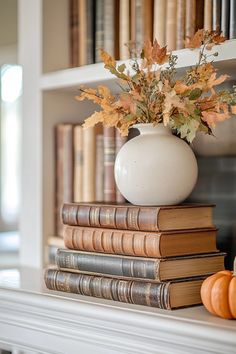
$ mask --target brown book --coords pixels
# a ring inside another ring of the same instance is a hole
[[[204,0],[204,29],[210,31],[212,30],[212,0]]]
[[[196,0],[187,0],[186,3],[186,7],[185,26],[185,34],[186,38],[190,38],[194,35],[196,26]]]
[[[62,236],[63,226],[61,220],[61,210],[63,203],[67,202],[71,202],[73,199],[73,124],[57,124],[55,133],[56,147],[55,151],[56,157],[55,159],[56,163],[56,172],[55,195],[55,228],[56,234]]]
[[[187,0],[177,0],[177,20],[178,18],[176,25],[176,49],[178,50],[184,48],[185,32],[185,1]]]
[[[221,25],[221,0],[213,0],[212,11],[212,26],[213,30],[215,30],[220,31]]]
[[[96,0],[95,13],[95,60],[96,62],[100,62],[101,60],[100,54],[100,50],[104,48],[104,10],[105,12],[104,5],[104,0]]]
[[[230,0],[221,0],[221,30],[222,34],[224,37],[229,38],[229,31],[230,13]]]
[[[162,282],[160,283],[155,282],[139,281],[115,279],[106,277],[74,273],[62,271],[55,269],[46,269],[44,276],[45,283],[48,289],[90,296],[128,303],[166,309],[170,309],[189,306],[199,304],[201,303],[200,290],[203,280],[202,278],[194,279],[187,279],[183,281]]]
[[[196,3],[196,22],[195,33],[198,29],[202,29],[204,26],[204,0],[197,0]]]
[[[65,247],[75,250],[93,252],[148,257],[166,257],[216,252],[217,252],[216,243],[216,229],[191,230],[168,232],[151,232],[120,230],[97,228],[87,227],[65,226],[63,234]]]
[[[148,39],[152,40],[153,34],[153,0],[131,0],[131,41],[136,42],[137,47],[140,47],[144,41]]]
[[[169,51],[175,50],[176,48],[176,30],[177,16],[176,12],[177,8],[177,0],[167,0],[166,17],[166,44]]]
[[[142,27],[143,35],[143,40],[151,40],[152,42],[153,36],[153,19],[154,1],[152,0],[142,0],[142,13],[141,15],[143,19],[143,29]]]
[[[58,249],[56,257],[56,263],[59,269],[71,271],[77,271],[81,273],[92,273],[95,275],[101,275],[122,278],[132,278],[139,279],[154,280],[159,282],[163,281],[210,275],[219,271],[224,270],[224,260],[225,254],[215,253],[200,255],[187,256],[172,258],[148,258],[94,253],[82,252],[62,249]]]
[[[116,187],[114,175],[115,152],[115,128],[113,127],[104,127],[104,131],[103,129],[104,135],[104,201],[107,202],[115,202],[116,200]]]
[[[106,204],[96,204],[74,203],[64,203],[62,210],[62,219],[64,224],[74,226],[100,227],[105,228],[110,228],[127,230],[154,231],[163,231],[176,230],[193,229],[214,227],[212,220],[212,205],[189,204],[185,204],[177,206],[162,206],[158,207],[152,206],[137,206],[130,204],[118,205]]]
[[[78,30],[79,36],[78,54],[79,60],[79,66],[82,66],[87,64],[87,17],[86,0],[78,0],[78,6],[79,26]]]
[[[104,0],[104,25],[103,23],[104,31],[104,45],[103,49],[107,52],[113,57],[115,56],[115,0]]]
[[[157,40],[161,47],[165,46],[166,42],[165,36],[166,32],[166,0],[154,0],[154,17],[153,22],[154,20],[153,27],[153,38]]]
[[[78,26],[79,28],[78,19],[78,0],[70,0],[70,50],[71,66],[73,67],[77,67],[79,62],[78,57],[78,45],[79,41],[78,34]]]

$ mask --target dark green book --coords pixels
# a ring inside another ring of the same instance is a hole
[[[224,269],[224,253],[215,253],[200,255],[165,258],[155,258],[137,257],[106,254],[89,252],[82,252],[62,249],[58,249],[56,256],[56,264],[59,269],[68,270],[74,272],[89,273],[115,277],[128,278],[144,279],[148,280],[161,281],[208,275],[220,271]]]

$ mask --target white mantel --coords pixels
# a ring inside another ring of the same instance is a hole
[[[231,354],[236,353],[236,321],[225,320],[212,316],[201,306],[172,311],[168,311],[93,298],[48,291],[43,284],[41,271],[23,267],[21,270],[9,271],[0,271],[0,348],[14,348],[15,353],[28,353],[97,354],[113,354],[117,353],[130,354],[158,353],[163,354],[181,354],[186,353],[190,354],[209,353]]]

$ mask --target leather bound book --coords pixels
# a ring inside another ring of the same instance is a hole
[[[79,4],[78,12],[79,20],[79,41],[78,52],[79,62],[79,66],[82,66],[87,64],[87,17],[86,0],[78,0]]]
[[[196,26],[196,0],[187,0],[186,3],[186,8],[185,27],[185,34],[186,38],[190,38],[194,35]]]
[[[45,284],[48,289],[70,293],[72,293],[100,298],[134,304],[166,309],[170,309],[189,306],[199,304],[201,303],[200,290],[203,280],[202,278],[183,280],[185,281],[159,282],[161,283],[153,282],[115,279],[106,277],[72,273],[58,270],[56,269],[46,269],[44,276]]]
[[[213,0],[212,11],[212,29],[215,30],[220,31],[221,27],[221,0]]]
[[[64,224],[74,226],[98,227],[128,230],[147,231],[160,231],[179,230],[190,229],[209,228],[214,227],[212,219],[212,205],[186,204],[175,206],[163,206],[159,207],[149,206],[137,206],[130,204],[118,205],[100,204],[72,203],[64,203],[62,210],[62,219]]]
[[[61,210],[63,203],[67,202],[71,202],[73,199],[73,135],[73,124],[57,124],[55,132],[55,152],[56,170],[55,193],[55,230],[57,235],[62,236],[63,231],[63,227],[61,219]]]
[[[236,37],[236,1],[234,0],[230,0],[230,13],[229,30],[229,38],[231,39],[235,39]]]
[[[69,4],[70,24],[70,66],[73,67],[77,67],[78,65],[78,1],[76,0],[70,0]]]
[[[142,0],[142,10],[143,26],[142,30],[143,32],[143,39],[144,41],[149,39],[150,40],[152,41],[153,39],[153,14],[154,4],[153,0]]]
[[[166,0],[154,0],[154,6],[153,33],[153,38],[157,40],[161,47],[165,46],[166,42],[165,36],[166,32]]]
[[[141,0],[131,0],[131,41],[136,43],[136,46],[139,48],[142,44],[144,39],[143,36],[143,22],[144,20],[142,14],[143,16],[143,9],[142,11],[143,1]]]
[[[116,254],[147,257],[166,257],[187,255],[208,253],[213,252],[217,252],[216,243],[216,229],[191,230],[166,232],[150,232],[108,229],[87,227],[66,226],[65,225],[63,235],[65,247],[75,250],[102,253]]]
[[[96,0],[95,21],[95,61],[97,62],[101,62],[100,51],[100,50],[104,48],[104,10],[105,12],[104,5],[104,0]]]
[[[120,58],[121,60],[125,60],[129,58],[129,52],[128,47],[124,44],[128,44],[130,40],[130,4],[129,0],[120,0],[119,11],[119,46]]]
[[[166,44],[169,51],[175,50],[176,48],[176,30],[177,16],[176,12],[177,8],[177,0],[167,0],[166,21]]]
[[[184,48],[185,32],[185,4],[186,0],[177,0],[177,20],[178,18],[176,25],[176,49],[178,50]]]
[[[226,37],[227,38],[229,38],[229,27],[230,9],[230,0],[222,0],[221,3],[221,27],[222,35]]]
[[[73,201],[76,202],[82,202],[83,200],[83,129],[81,125],[76,125],[74,128],[74,133],[73,131],[74,139],[74,196]]]
[[[204,29],[210,31],[212,30],[212,0],[204,0]]]
[[[107,202],[115,202],[116,200],[116,187],[114,175],[115,152],[115,128],[113,127],[104,127],[104,181],[104,201]]]
[[[122,137],[117,129],[116,130],[115,134],[116,134],[115,140],[116,148],[116,155],[117,155],[122,146],[126,143],[127,139],[127,137]],[[125,201],[125,199],[116,186],[116,202],[119,203],[124,203]]]
[[[170,258],[149,258],[125,256],[83,252],[60,249],[58,249],[56,256],[56,264],[60,270],[76,271],[83,273],[91,273],[95,275],[100,275],[124,278],[130,278],[160,281],[188,278],[190,277],[205,276],[224,270],[224,260],[225,254],[216,253]]]

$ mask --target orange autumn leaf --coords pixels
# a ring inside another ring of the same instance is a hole
[[[174,90],[175,90],[177,94],[182,94],[190,90],[191,90],[192,86],[188,86],[181,81],[177,80],[179,81],[176,81],[174,88]]]
[[[231,109],[232,114],[236,114],[236,105],[233,105],[232,104]]]
[[[212,73],[206,84],[207,87],[211,89],[214,86],[216,86],[222,83],[230,77],[227,75],[220,75],[217,79],[216,77],[216,73]]]
[[[155,38],[152,50],[152,55],[153,61],[160,65],[164,64],[165,63],[169,60],[169,54],[167,54],[167,46],[165,46],[161,48],[156,39]]]
[[[101,48],[100,53],[101,58],[105,65],[105,67],[110,68],[115,66],[116,64],[116,62],[114,58],[105,51],[102,49]]]
[[[203,29],[199,29],[191,38],[187,38],[185,42],[186,42],[186,47],[189,48],[193,49],[198,48],[201,46],[204,38],[204,31]]]

